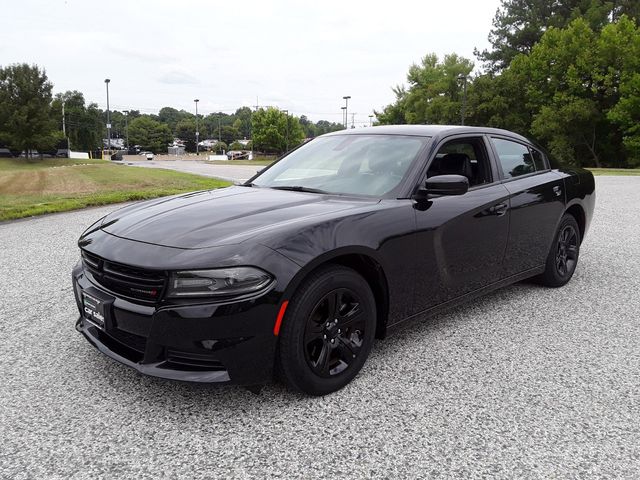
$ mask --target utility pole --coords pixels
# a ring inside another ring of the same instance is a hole
[[[283,110],[283,113],[285,113],[286,119],[286,123],[285,142],[285,154],[288,150],[289,128],[289,122],[288,124],[289,116],[289,111],[287,110]]]
[[[348,114],[348,100],[352,97],[347,95],[348,96],[343,96],[343,98],[345,101],[345,109],[344,107],[345,113],[345,119],[344,123],[345,129],[347,128]]]
[[[346,125],[347,121],[346,116],[346,108],[344,105],[342,108],[341,106],[342,114],[342,122],[346,130]]]
[[[107,129],[107,137],[108,149],[110,155],[111,149],[111,126],[110,119],[109,96],[109,87],[110,79],[106,78],[104,81],[106,85],[107,105],[107,121],[106,125]]]
[[[218,141],[221,142],[221,116],[219,112],[218,117]]]
[[[62,105],[62,126],[63,134],[66,138],[66,133],[65,114],[65,103],[63,100]]]
[[[353,113],[351,114],[352,116],[352,121],[351,128],[354,129],[355,127],[354,121],[355,115],[357,113]]]
[[[125,134],[126,142],[127,154],[129,149],[128,129],[128,120],[129,110],[123,110],[123,113],[125,113]]]
[[[67,156],[70,157],[69,150],[70,152],[70,144],[69,139],[66,134],[66,128],[65,107],[65,101],[63,101],[62,104],[62,124],[63,136],[65,137],[67,145]]]
[[[466,102],[467,96],[467,76],[462,74],[461,73],[458,77],[458,81],[462,81],[463,87],[463,100],[461,108],[461,125],[464,125],[465,119]]]
[[[199,140],[198,119],[198,105],[199,99],[194,99],[195,104],[196,118],[196,129],[195,133],[196,137],[196,155],[199,155]]]

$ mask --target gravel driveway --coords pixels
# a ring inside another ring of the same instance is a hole
[[[257,396],[242,388],[192,385],[144,377],[98,353],[73,329],[77,314],[69,274],[79,255],[75,242],[84,227],[116,207],[90,209],[0,225],[0,478],[296,478],[553,477],[557,478],[598,477],[637,478],[640,461],[640,177],[599,177],[596,217],[583,246],[577,273],[570,284],[556,291],[521,282],[471,304],[410,325],[385,341],[378,341],[362,373],[344,390],[323,398],[301,397],[273,384]]]

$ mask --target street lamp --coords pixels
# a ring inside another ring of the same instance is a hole
[[[458,75],[457,79],[462,82],[463,86],[463,100],[461,108],[461,125],[464,125],[465,115],[466,106],[467,92],[467,77],[468,76],[462,74]]]
[[[341,107],[343,118],[343,123],[346,130],[346,106],[342,106],[344,107]]]
[[[111,147],[111,126],[110,119],[109,96],[109,87],[110,79],[106,78],[104,81],[106,85],[107,105],[107,120],[106,124],[107,130],[107,136],[109,153],[110,153]]]
[[[374,116],[375,115],[369,115],[370,123],[369,127],[370,126],[371,128],[372,124],[372,120]]]
[[[196,129],[195,133],[196,137],[196,154],[199,155],[199,140],[198,119],[198,105],[199,99],[194,99],[195,104],[196,118]]]
[[[126,141],[127,155],[128,153],[129,147],[128,128],[128,120],[129,110],[123,110],[123,112],[125,115],[125,133]]]
[[[352,97],[350,96],[343,96],[343,98],[345,101],[345,109],[344,107],[345,113],[345,122],[344,120],[345,129],[347,128],[348,116],[348,100]]]

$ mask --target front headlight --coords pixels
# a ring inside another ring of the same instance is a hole
[[[231,268],[204,270],[183,271],[173,272],[170,277],[168,292],[168,297],[178,298],[183,297],[204,297],[240,295],[258,291],[266,287],[273,281],[273,277],[267,273],[255,267],[233,267]]]

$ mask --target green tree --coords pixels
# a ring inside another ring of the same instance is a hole
[[[196,136],[195,134],[196,130],[195,117],[193,118],[185,118],[179,121],[175,126],[175,131],[176,137],[185,142],[185,150],[188,152],[196,152]]]
[[[103,112],[99,110],[96,104],[85,105],[85,100],[82,93],[74,90],[56,94],[51,106],[52,115],[58,128],[62,131],[62,106],[64,102],[65,109],[65,125],[70,148],[82,151],[97,149],[101,148],[101,141],[104,131]]]
[[[195,122],[195,115],[191,113],[184,110],[178,110],[174,108],[170,107],[164,107],[159,111],[157,120],[162,123],[166,124],[175,135],[178,136],[176,128],[179,122],[184,120],[193,119]]]
[[[253,145],[256,150],[271,153],[283,153],[288,148],[290,149],[300,144],[305,138],[303,130],[298,118],[288,115],[281,111],[272,107],[265,109],[260,109],[254,112],[252,118]]]
[[[61,132],[57,130],[55,120],[51,117],[52,85],[47,78],[46,72],[35,65],[25,64],[11,65],[0,69],[0,140],[11,148],[29,153],[33,149],[48,150],[56,147],[62,136]]]
[[[234,127],[230,125],[225,125],[221,127],[221,140],[227,144],[230,144],[237,140],[241,138],[241,133],[239,129]]]
[[[145,115],[134,119],[129,124],[129,136],[131,145],[140,145],[145,150],[149,150],[155,153],[166,151],[168,145],[172,140],[173,136],[171,131],[168,126],[157,121],[150,117]]]
[[[242,107],[237,109],[234,115],[236,121],[239,121],[239,124],[234,123],[234,126],[238,128],[243,138],[249,138],[251,135],[251,124],[252,110],[248,107]]]
[[[446,55],[441,63],[436,54],[429,54],[424,57],[419,65],[414,63],[410,68],[407,77],[409,87],[399,86],[393,89],[396,96],[396,102],[384,108],[382,112],[375,112],[380,124],[459,124],[460,116],[462,100],[462,89],[459,78],[463,76],[468,76],[473,68],[473,62],[455,54]]]
[[[314,126],[315,136],[321,135],[335,131],[343,130],[345,126],[341,123],[337,123],[331,122],[325,120],[321,120],[316,122]]]
[[[524,135],[529,135],[532,116],[526,104],[526,92],[522,87],[523,79],[512,71],[506,70],[501,75],[487,74],[477,76],[469,83],[467,99],[467,110],[465,124],[508,129]]]
[[[633,151],[634,124],[624,121],[619,112],[625,111],[625,105],[632,105],[637,97],[634,87],[634,78],[640,67],[640,31],[634,22],[623,15],[618,21],[607,25],[600,31],[594,30],[585,19],[577,19],[564,29],[549,29],[529,55],[520,55],[514,59],[509,69],[520,77],[527,96],[527,108],[534,112],[531,125],[531,133],[548,146],[550,152],[563,161],[578,165],[613,166],[625,166],[628,161],[628,154]],[[626,127],[628,149],[625,151],[618,125]],[[638,118],[631,115],[627,119]]]
[[[623,14],[640,21],[640,2],[634,0],[502,0],[493,20],[493,27],[489,35],[489,41],[492,46],[492,50],[476,51],[475,53],[488,70],[495,73],[508,67],[511,61],[519,54],[530,54],[547,29],[553,27],[563,29],[575,18],[583,18],[593,30],[599,30],[605,25],[620,18]]]

